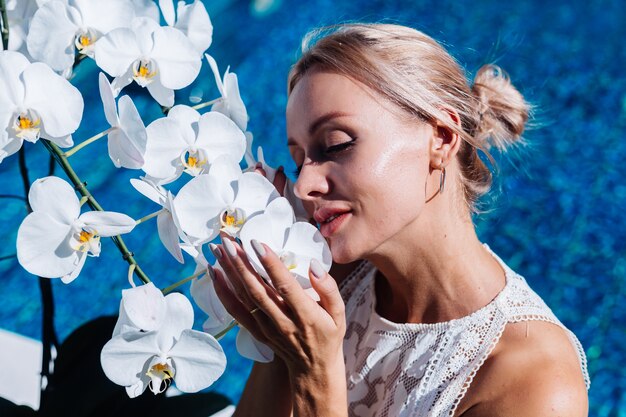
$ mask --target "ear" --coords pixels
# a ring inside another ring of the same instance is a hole
[[[445,168],[456,155],[461,146],[462,138],[454,130],[449,127],[450,124],[456,125],[461,130],[461,120],[458,114],[455,110],[445,108],[442,112],[446,120],[442,121],[437,119],[433,126],[433,135],[431,139],[430,150],[430,165],[432,169],[440,169]]]

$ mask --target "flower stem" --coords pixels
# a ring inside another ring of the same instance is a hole
[[[85,183],[80,179],[73,169],[63,151],[55,144],[45,139],[39,139],[52,155],[74,185],[76,190],[83,196],[87,197],[87,202],[93,210],[104,211],[103,209],[91,194],[87,188]],[[128,250],[121,236],[112,236],[111,238],[122,254],[124,259],[130,264],[135,264],[136,266],[134,271],[138,277],[145,283],[151,282],[150,280],[137,263],[132,252]]]
[[[193,109],[198,110],[212,105],[222,100],[223,98],[222,97],[206,102],[200,103],[194,106],[192,106]]]
[[[231,330],[236,326],[239,324],[236,320],[233,320],[227,327],[216,335],[215,334],[215,339],[219,340]]]
[[[138,225],[144,222],[157,216],[162,213],[168,211],[164,208],[163,208],[159,210],[143,217],[137,220],[136,221],[136,225]]]
[[[0,9],[1,31],[3,50],[8,50],[9,34],[9,29],[7,13],[6,0],[0,0]]]
[[[113,127],[110,128],[91,137],[82,142],[64,153],[64,155],[66,158],[71,156],[83,148],[103,137],[105,136],[109,133],[115,128]]]
[[[171,292],[178,287],[202,275],[207,273],[207,271],[206,270],[202,270],[198,272],[175,283],[163,289],[162,292],[165,296],[166,295]]]

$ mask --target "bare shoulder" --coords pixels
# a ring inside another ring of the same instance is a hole
[[[577,353],[565,330],[554,324],[541,321],[527,321],[518,323],[509,323],[496,347],[475,377],[458,409],[456,414],[464,417],[489,416],[525,417],[532,416],[555,416],[582,417],[588,415],[588,407],[587,392]]]

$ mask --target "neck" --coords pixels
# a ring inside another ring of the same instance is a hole
[[[505,283],[504,272],[499,264],[478,240],[472,222],[464,216],[425,216],[419,218],[411,225],[379,247],[368,258],[379,271],[376,282],[377,313],[392,321],[402,323],[433,323],[447,321],[468,315],[489,303],[501,290]],[[449,212],[433,207],[435,213]],[[436,219],[445,219],[434,222],[423,219]]]

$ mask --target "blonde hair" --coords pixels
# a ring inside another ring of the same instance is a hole
[[[315,30],[304,37],[302,47],[302,55],[292,68],[288,80],[288,94],[309,70],[315,68],[347,76],[360,82],[387,99],[409,114],[429,123],[437,120],[464,139],[458,154],[464,197],[471,211],[477,212],[478,199],[489,191],[493,180],[491,171],[478,155],[481,150],[494,165],[489,150],[492,146],[503,151],[510,145],[520,140],[529,116],[530,107],[502,70],[494,65],[485,65],[477,72],[472,87],[468,86],[467,79],[462,68],[448,52],[432,38],[412,28],[390,24],[343,24]],[[460,128],[449,117],[450,110],[456,111],[460,119]]]

